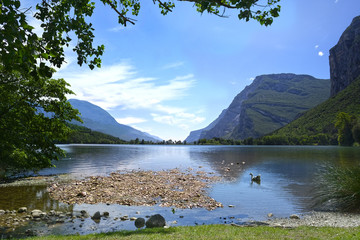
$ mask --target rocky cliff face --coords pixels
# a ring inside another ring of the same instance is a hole
[[[216,137],[236,139],[244,139],[250,137],[258,137],[271,132],[285,125],[293,120],[303,112],[326,100],[329,96],[330,88],[330,80],[317,79],[308,75],[284,74],[272,74],[270,75],[264,75],[256,77],[252,84],[248,86],[236,96],[228,108],[221,114],[219,118],[206,128],[196,131],[198,139],[191,139],[194,141],[203,138],[210,139]]]
[[[201,138],[201,134],[205,131],[207,131],[211,129],[222,119],[225,114],[227,110],[228,109],[224,109],[220,115],[212,122],[206,127],[205,128],[193,131],[191,131],[189,135],[185,140],[188,143],[194,143],[192,142],[197,141]]]
[[[340,91],[344,89],[360,75],[360,16],[354,18],[351,24],[344,32],[340,38],[336,46],[333,47],[330,51],[330,55],[329,59],[330,63],[331,93],[331,97],[335,95]]]

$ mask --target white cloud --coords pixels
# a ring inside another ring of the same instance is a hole
[[[206,118],[196,116],[195,114],[189,113],[186,112],[180,109],[177,110],[179,111],[175,112],[174,113],[175,110],[172,111],[172,114],[163,115],[163,114],[152,113],[153,120],[159,123],[166,124],[172,126],[176,126],[181,128],[185,130],[189,130],[190,129],[190,125],[202,123],[205,119]]]
[[[130,117],[127,117],[123,118],[116,118],[116,121],[121,124],[129,125],[139,123],[146,122],[147,120],[143,118]]]
[[[319,45],[315,45],[315,49],[318,49],[319,47]]]
[[[255,79],[256,78],[252,77],[248,79],[251,81],[254,81]]]
[[[322,51],[319,51],[318,54],[318,56],[322,57],[324,54]]]
[[[170,63],[164,66],[163,65],[163,69],[170,69],[177,68],[184,65],[184,62],[176,62],[174,63]]]
[[[196,80],[192,74],[181,76],[165,81],[150,77],[143,77],[139,76],[134,66],[124,62],[90,71],[86,68],[82,71],[69,70],[62,72],[58,72],[55,77],[62,77],[71,84],[71,88],[76,94],[76,98],[88,101],[107,110],[116,108],[127,109],[147,110],[152,112],[152,120],[161,123],[182,128],[188,130],[191,124],[197,124],[202,122],[206,119],[195,114],[189,113],[186,108],[172,106],[167,103],[167,101],[177,100],[181,99],[187,95],[187,91],[193,86]],[[128,125],[145,122],[146,120],[142,118],[128,117],[116,119],[120,123]]]

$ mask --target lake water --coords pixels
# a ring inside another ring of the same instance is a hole
[[[360,164],[360,148],[345,147],[291,146],[195,146],[101,145],[59,145],[68,153],[66,157],[55,163],[57,168],[41,170],[41,175],[68,173],[77,178],[82,178],[95,175],[105,175],[118,170],[163,170],[175,168],[185,169],[189,168],[209,172],[213,172],[222,177],[223,181],[213,184],[208,190],[209,195],[219,202],[223,203],[224,207],[211,211],[203,209],[176,209],[174,214],[170,208],[154,207],[141,207],[99,204],[95,205],[83,204],[68,205],[51,200],[48,195],[45,187],[16,187],[0,188],[0,209],[17,209],[23,206],[33,209],[37,208],[46,211],[53,209],[68,212],[78,212],[85,209],[91,215],[97,211],[110,213],[110,218],[103,220],[99,223],[95,223],[89,218],[82,222],[80,220],[52,226],[46,226],[45,234],[66,234],[99,232],[125,229],[134,230],[134,222],[113,220],[123,215],[142,217],[159,213],[163,215],[170,225],[188,225],[222,223],[240,223],[251,220],[266,220],[268,213],[273,213],[275,217],[287,217],[293,214],[301,214],[313,210],[312,198],[314,191],[314,176],[322,164],[329,162],[341,165],[347,165]],[[249,173],[261,174],[261,184],[251,183]],[[229,205],[235,206],[230,209]]]

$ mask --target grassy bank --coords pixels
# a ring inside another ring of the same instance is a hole
[[[205,225],[203,226],[175,227],[167,229],[148,229],[133,231],[124,231],[112,233],[87,235],[83,236],[57,236],[35,237],[30,239],[94,239],[104,239],[108,240],[117,239],[175,239],[253,239],[259,240],[264,239],[360,239],[360,227],[354,228],[339,228],[323,227],[319,228],[313,227],[283,228],[278,228],[262,226],[256,227],[238,227],[227,225]]]

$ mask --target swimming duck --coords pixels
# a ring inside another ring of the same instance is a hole
[[[261,180],[261,175],[258,175],[254,177],[255,176],[251,173],[249,174],[251,177],[251,182],[255,182],[259,184],[260,184]]]

